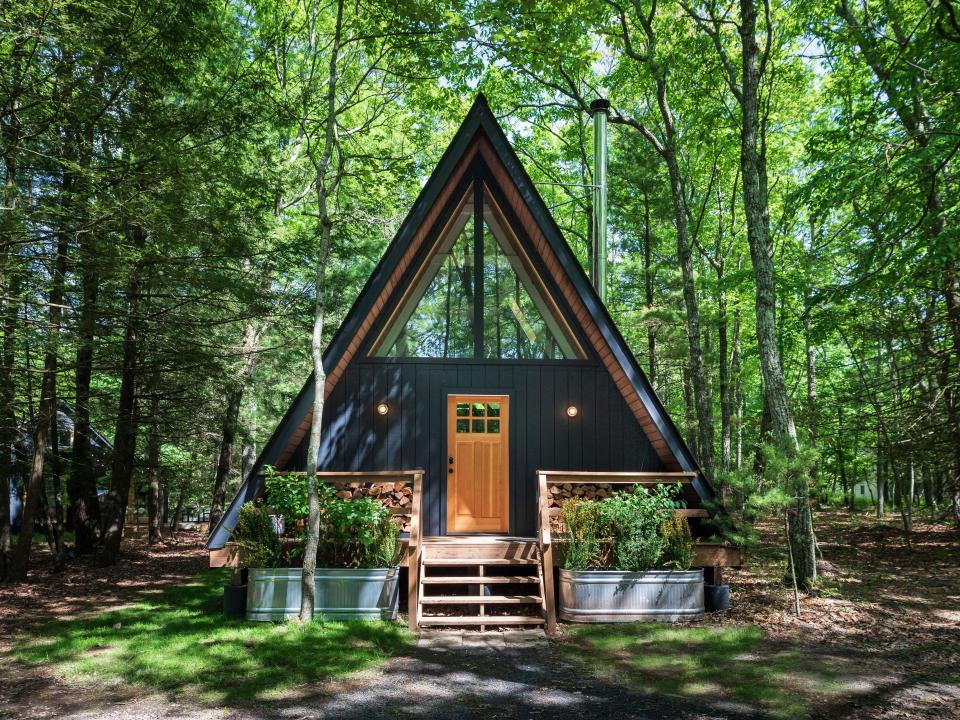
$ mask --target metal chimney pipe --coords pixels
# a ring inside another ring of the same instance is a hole
[[[593,116],[594,132],[593,218],[594,262],[593,273],[594,285],[602,302],[606,303],[607,285],[607,122],[611,102],[600,97],[591,103],[590,110]]]

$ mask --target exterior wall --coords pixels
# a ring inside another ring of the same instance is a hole
[[[665,468],[604,367],[592,361],[479,361],[367,359],[351,363],[324,406],[324,438],[318,469],[336,471],[366,471],[423,468],[426,472],[424,483],[424,528],[427,535],[444,535],[446,520],[446,461],[447,452],[446,395],[453,393],[490,393],[510,395],[510,533],[527,537],[535,533],[535,470],[661,471]],[[302,440],[286,468],[299,471],[306,468],[306,439]],[[374,407],[384,401],[391,407],[386,416],[376,415]],[[581,410],[576,418],[568,418],[564,410],[572,403]]]

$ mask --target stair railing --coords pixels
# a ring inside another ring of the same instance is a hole
[[[537,540],[540,552],[542,564],[544,608],[545,612],[545,631],[547,635],[555,635],[557,630],[556,617],[556,604],[554,588],[553,550],[548,503],[547,474],[538,470],[537,495]]]
[[[413,472],[412,504],[407,557],[408,579],[408,619],[410,629],[415,632],[419,630],[420,608],[419,594],[420,572],[420,566],[422,555],[422,490],[424,470],[417,470]]]

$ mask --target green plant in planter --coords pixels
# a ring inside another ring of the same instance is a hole
[[[264,467],[266,497],[269,504],[277,513],[283,516],[286,522],[291,526],[295,525],[298,521],[306,519],[308,515],[308,494],[304,474],[282,473],[278,472],[271,466]]]
[[[645,571],[658,567],[666,542],[660,531],[661,524],[681,503],[673,498],[679,487],[660,484],[653,492],[639,485],[631,490],[617,493],[602,502],[605,515],[614,539],[614,566],[617,570],[633,572]]]
[[[331,492],[322,492],[320,500],[320,540],[318,548],[317,565],[321,567],[372,568],[393,566],[397,563],[400,551],[399,535],[400,529],[389,508],[370,498],[350,499],[337,498],[331,488]]]
[[[241,507],[236,525],[231,535],[231,540],[238,546],[240,553],[240,562],[244,567],[265,568],[282,567],[287,564],[282,543],[275,530],[272,519],[266,509],[249,502]]]
[[[675,512],[671,517],[663,521],[660,526],[660,534],[664,540],[664,548],[660,562],[664,567],[676,570],[689,570],[695,555],[695,546],[687,518]]]
[[[332,568],[375,568],[392,567],[398,563],[401,550],[399,539],[400,529],[389,508],[372,498],[339,498],[333,485],[319,484],[318,491],[320,525],[317,566]],[[284,517],[290,530],[307,517],[309,512],[306,478],[303,474],[280,473],[268,466],[265,470],[265,486],[269,505]]]
[[[570,570],[582,570],[601,567],[603,558],[602,543],[604,539],[609,539],[609,525],[602,503],[594,501],[580,499],[575,497],[565,501],[562,506],[561,517],[566,529],[566,552],[564,560],[564,568]]]

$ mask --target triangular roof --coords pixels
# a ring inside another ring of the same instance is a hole
[[[351,360],[363,349],[383,310],[391,306],[391,299],[413,262],[423,262],[421,249],[447,201],[473,161],[482,163],[499,186],[530,247],[561,292],[564,301],[601,363],[605,366],[666,469],[698,472],[692,484],[703,501],[713,500],[715,494],[701,475],[694,459],[561,232],[488,105],[485,97],[480,94],[325,352],[326,392],[328,397]],[[207,548],[220,548],[228,539],[241,505],[259,495],[264,465],[283,467],[308,431],[312,415],[313,379],[311,374],[259,456],[225,514],[211,534]]]

